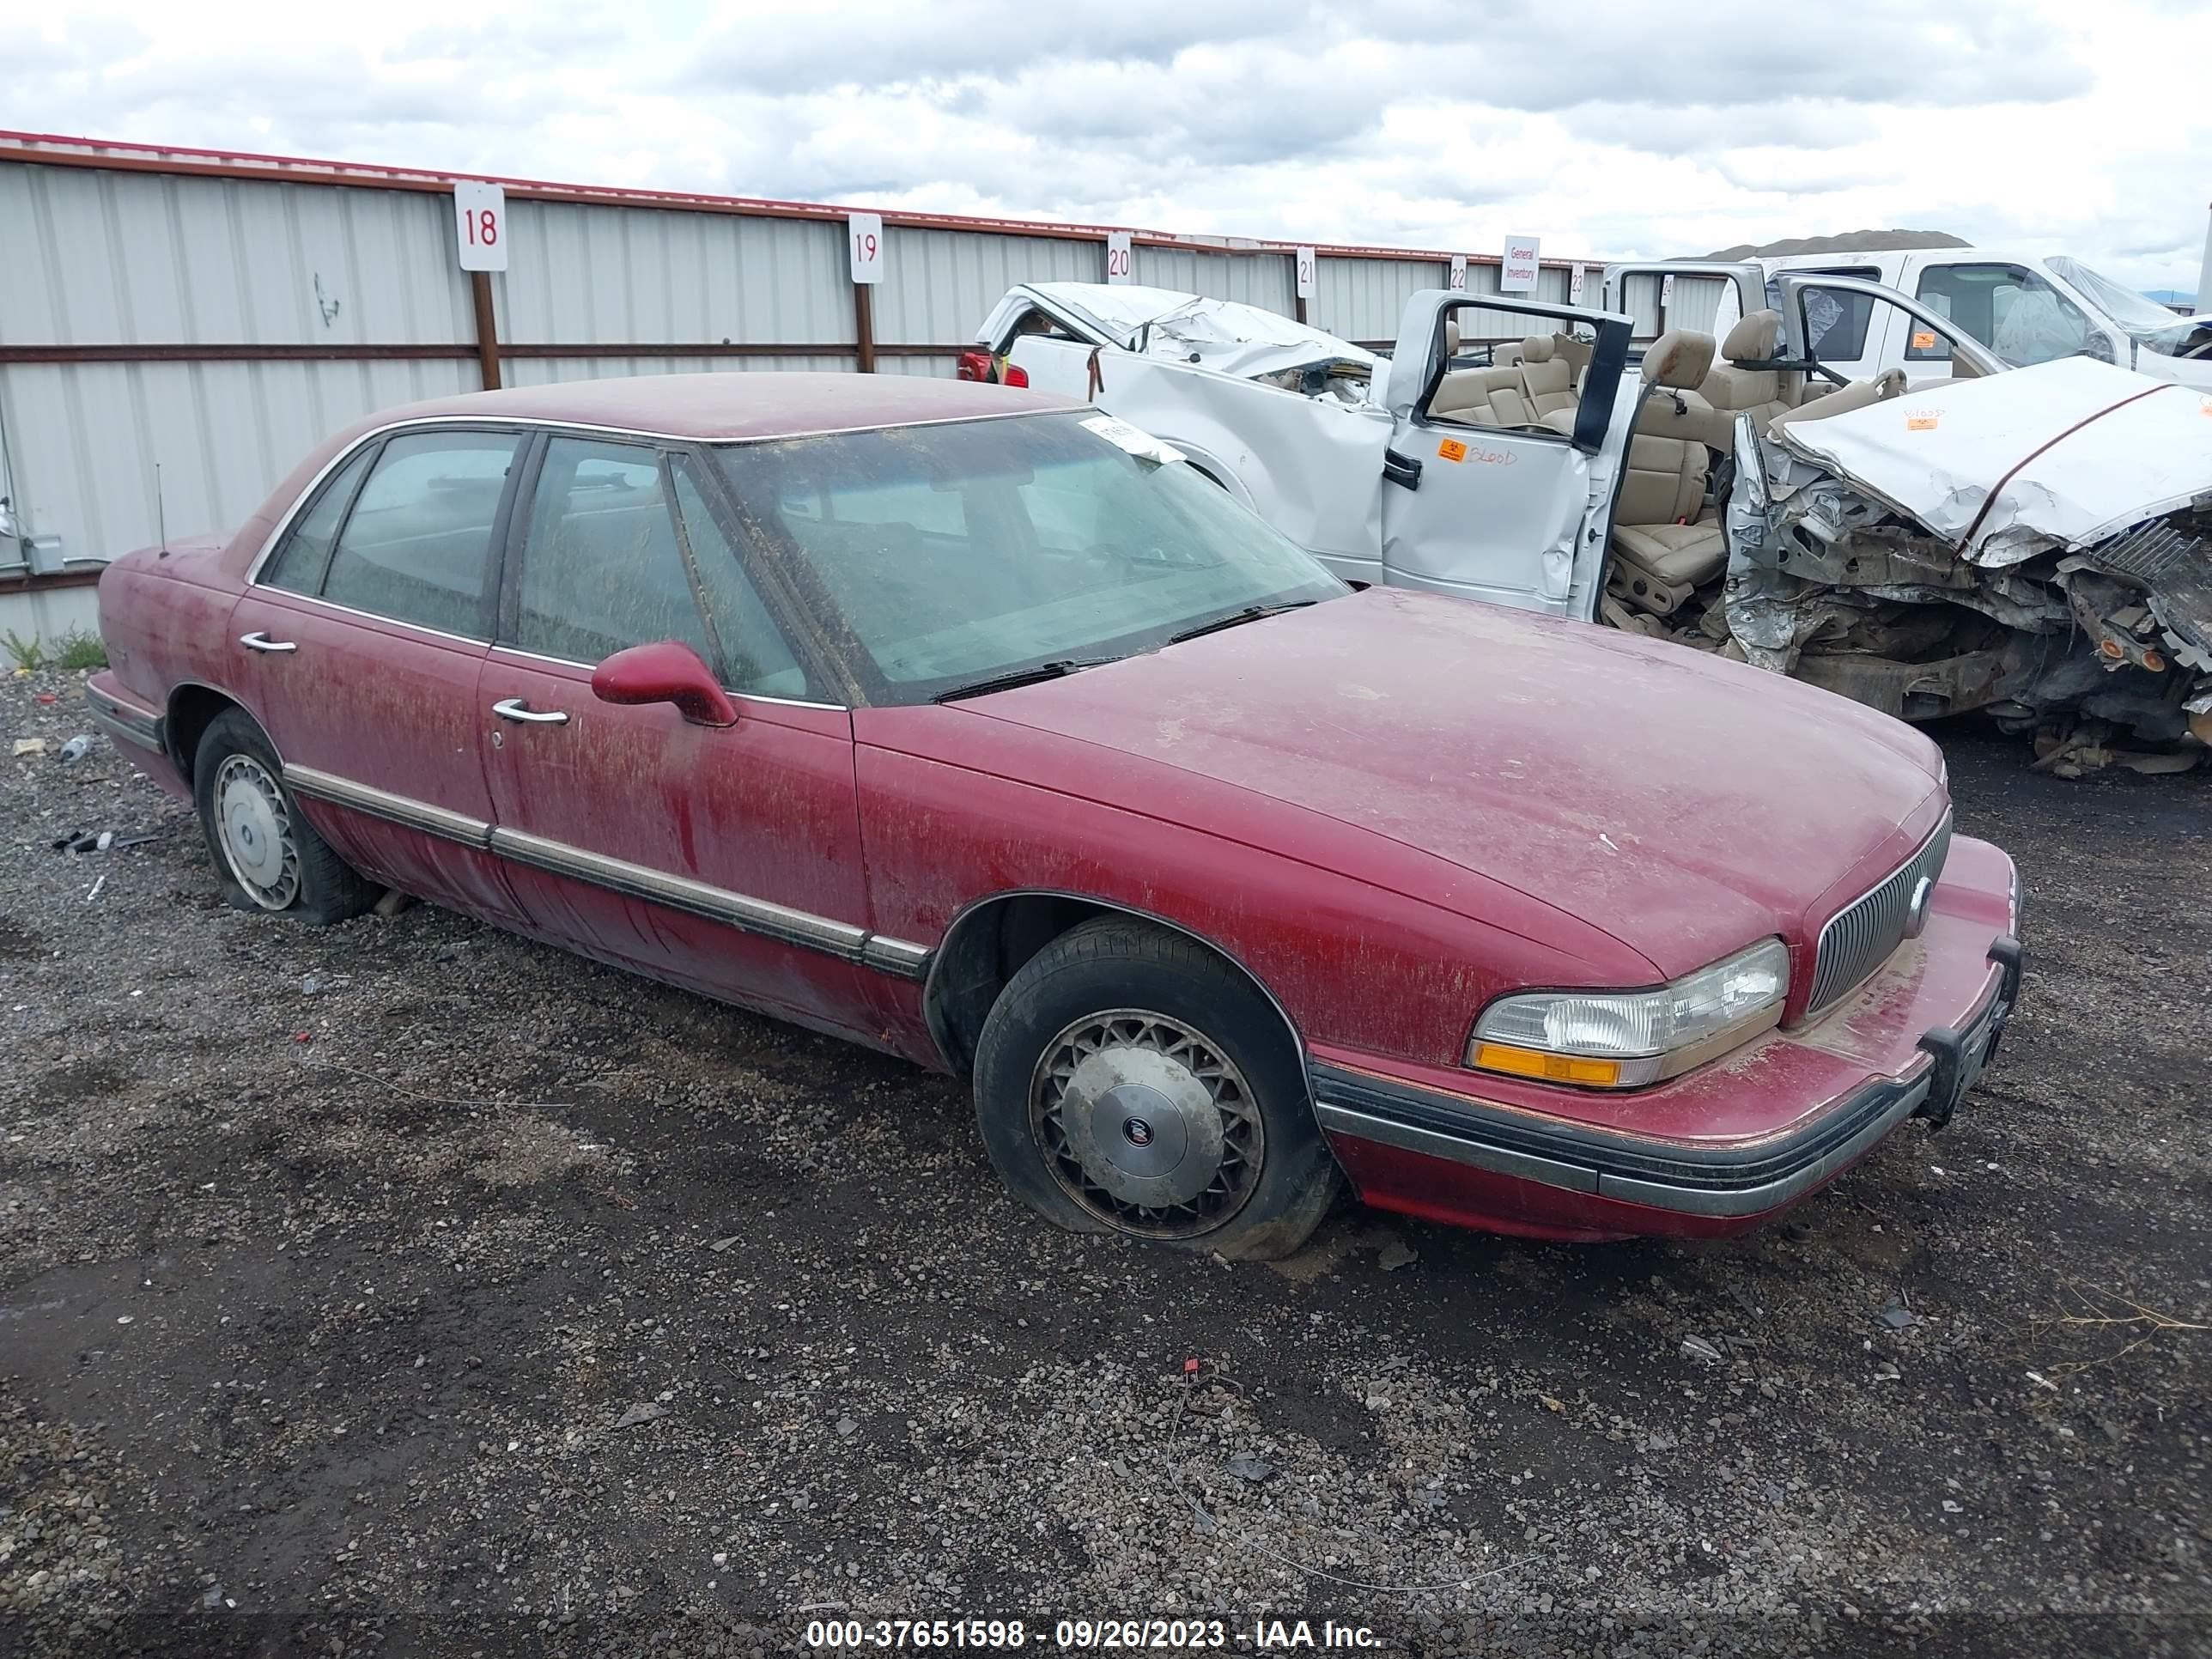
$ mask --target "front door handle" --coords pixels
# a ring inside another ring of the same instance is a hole
[[[256,652],[277,653],[295,652],[298,647],[296,642],[270,640],[264,631],[257,630],[240,636],[239,644]]]
[[[495,703],[491,711],[501,718],[517,722],[556,724],[567,722],[570,716],[565,711],[555,710],[538,711],[529,708],[521,698],[508,698]]]

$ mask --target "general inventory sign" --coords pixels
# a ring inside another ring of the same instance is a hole
[[[1531,237],[1509,237],[1505,242],[1500,272],[1500,292],[1508,294],[1533,293],[1538,285],[1540,238]]]

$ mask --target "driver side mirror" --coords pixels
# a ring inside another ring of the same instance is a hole
[[[673,639],[629,647],[605,659],[594,671],[590,685],[598,700],[614,705],[673,704],[686,720],[716,727],[733,726],[739,719],[738,708],[720,686],[712,671],[690,647]]]

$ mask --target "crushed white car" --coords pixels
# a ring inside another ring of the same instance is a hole
[[[1911,720],[1984,708],[2008,729],[2033,731],[2049,763],[2070,772],[2148,745],[2161,769],[2193,764],[2212,741],[2212,422],[2197,391],[2080,358],[2013,370],[1949,319],[1894,290],[1856,279],[1680,264],[1607,270],[1608,301],[1640,270],[1717,275],[1737,288],[1739,318],[1724,339],[1671,329],[1635,356],[1628,315],[1520,298],[1431,289],[1409,297],[1388,358],[1255,309],[1145,289],[1052,283],[1015,289],[991,315],[969,373],[1085,398],[1164,442],[1349,580],[1421,587],[1632,629],[1808,679]],[[1913,342],[1915,369],[1849,381],[1808,349],[1808,319],[1836,306],[1893,307]]]

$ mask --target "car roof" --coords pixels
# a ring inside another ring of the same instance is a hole
[[[839,371],[687,373],[591,380],[465,394],[381,412],[374,425],[432,418],[517,419],[608,428],[704,441],[756,441],[804,434],[1076,409],[1085,405],[1044,393],[927,375],[870,374]]]

